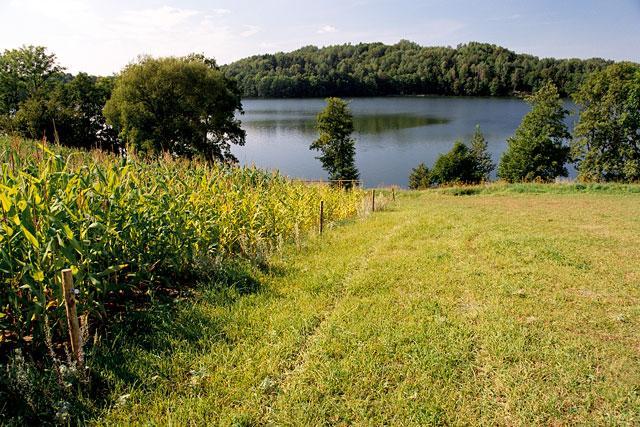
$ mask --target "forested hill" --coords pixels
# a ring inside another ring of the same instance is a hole
[[[540,58],[526,54],[519,54],[495,45],[473,42],[453,48],[449,47],[423,47],[410,41],[402,41],[394,45],[375,43],[338,45],[321,48],[310,46],[291,52],[252,56],[224,66],[226,74],[237,79],[244,96],[249,97],[306,97],[438,94],[442,95],[507,96],[522,92],[530,92],[546,80],[552,80],[563,96],[574,92],[588,72],[601,69],[612,62],[597,58],[587,60]]]

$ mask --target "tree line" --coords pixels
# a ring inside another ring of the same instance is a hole
[[[345,44],[321,48],[309,46],[291,52],[259,55],[243,59],[222,67],[227,76],[236,79],[244,97],[308,97],[398,95],[431,95],[506,96],[522,93],[531,93],[548,81],[553,82],[562,97],[575,92],[588,74],[602,69],[613,62],[597,58],[584,60],[570,59],[539,58],[528,54],[518,54],[502,47],[491,44],[473,42],[453,47],[424,47],[412,42],[404,40],[394,45],[378,43]]]
[[[503,154],[497,169],[498,177],[509,182],[536,181],[548,182],[568,175],[567,164],[575,164],[579,179],[585,181],[640,182],[640,65],[622,61],[589,75],[574,94],[573,98],[580,108],[579,119],[572,134],[564,122],[568,112],[563,106],[558,88],[549,80],[531,95],[524,97],[532,106],[513,135],[506,141],[507,149]],[[489,180],[489,175],[495,168],[488,154],[486,142],[478,127],[469,146],[458,140],[451,150],[438,158],[431,170],[423,163],[412,170],[409,179],[409,188],[420,189],[437,185],[463,183],[474,184]]]

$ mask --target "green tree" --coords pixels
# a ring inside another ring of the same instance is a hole
[[[424,163],[420,163],[417,167],[412,169],[409,178],[409,189],[425,189],[430,187],[431,181],[430,172],[428,168]]]
[[[317,116],[316,128],[320,136],[311,144],[310,148],[322,152],[318,158],[329,175],[329,180],[357,180],[359,176],[355,163],[355,141],[351,136],[353,129],[353,119],[347,103],[343,100],[338,98],[328,98],[326,107]],[[348,181],[347,186],[352,185]]]
[[[450,151],[438,157],[431,171],[422,163],[413,169],[409,177],[409,187],[413,189],[426,188],[433,184],[443,185],[456,183],[475,184],[489,180],[490,174],[495,167],[487,148],[487,144],[479,126],[476,126],[473,136],[468,147],[460,140],[456,141]]]
[[[113,148],[116,136],[106,124],[102,109],[111,92],[113,78],[99,78],[80,73],[75,77],[62,73],[63,68],[58,65],[54,54],[49,54],[44,47],[27,46],[18,49],[6,50],[0,57],[0,107],[1,125],[4,130],[34,139],[45,138],[50,141],[58,141],[62,144],[87,148],[96,147]]]
[[[532,110],[526,114],[514,135],[507,140],[507,149],[503,155],[498,170],[498,176],[510,182],[540,180],[549,181],[559,176],[567,176],[568,172],[565,165],[569,159],[569,147],[564,143],[569,139],[570,135],[564,122],[565,118],[568,113],[564,108],[557,89],[553,83],[548,82],[531,96],[525,98],[532,106]]]
[[[26,99],[20,103],[20,107],[11,119],[10,124],[11,131],[32,139],[39,139],[44,138],[49,141],[53,141],[57,142],[68,141],[68,137],[71,133],[73,128],[72,121],[73,110],[65,106],[59,94],[60,89],[54,89],[54,93],[39,93]]]
[[[445,184],[462,183],[478,183],[476,171],[477,167],[475,158],[470,150],[462,141],[457,140],[450,151],[438,157],[430,173],[431,182],[441,185]]]
[[[480,129],[479,125],[476,126],[470,145],[470,152],[475,160],[475,172],[474,181],[480,182],[489,180],[491,172],[495,169],[495,165],[488,150],[488,146],[483,134]]]
[[[57,63],[56,56],[46,52],[46,48],[41,46],[24,46],[17,49],[5,50],[0,57],[0,114],[10,116],[16,114],[22,102],[36,95],[41,95],[52,87],[55,83],[63,78],[62,69]]]
[[[114,131],[108,126],[102,113],[102,109],[111,92],[113,83],[113,78],[97,78],[84,73],[80,73],[67,82],[60,82],[46,93],[40,92],[35,94],[22,102],[13,120],[13,129],[24,136],[35,139],[44,138],[50,141],[55,141],[65,145],[86,148],[95,148],[114,149],[116,142],[116,136]]]
[[[230,151],[230,144],[245,145],[245,134],[235,116],[235,112],[242,111],[240,94],[234,82],[226,78],[213,62],[200,55],[193,55],[182,58],[159,58],[143,57],[136,63],[128,66],[118,77],[111,97],[107,102],[103,111],[108,123],[116,129],[124,142],[137,151],[150,154],[169,152],[175,155],[190,157],[200,155],[209,160],[237,161]]]
[[[67,145],[90,148],[114,149],[117,144],[117,136],[115,132],[107,123],[102,111],[113,90],[115,77],[99,77],[91,76],[85,73],[79,73],[63,87],[59,95],[62,99],[61,101],[66,107],[72,109],[72,128],[66,139],[61,135],[62,142]]]
[[[579,176],[584,180],[623,181],[640,181],[640,66],[629,63],[618,63],[591,75],[580,88],[573,98],[581,108],[580,118],[575,128],[575,139],[572,143],[572,151],[578,163]]]

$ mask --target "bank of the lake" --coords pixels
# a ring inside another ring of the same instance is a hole
[[[447,152],[458,138],[468,139],[472,135],[475,125],[479,124],[488,142],[489,150],[496,163],[506,147],[506,139],[513,134],[523,117],[529,110],[529,105],[520,98],[419,96],[413,97],[387,97],[355,98],[349,100],[354,117],[356,145],[356,162],[366,186],[391,185],[406,186],[411,168],[422,162],[431,165],[440,153]],[[289,176],[310,179],[322,179],[327,177],[309,145],[317,136],[314,126],[316,114],[325,106],[323,99],[312,98],[308,99],[246,99],[242,102],[245,113],[240,118],[247,133],[246,146],[233,148],[234,153],[242,164],[254,164],[262,168],[277,169]],[[571,129],[576,116],[570,116],[568,122]],[[574,105],[567,101],[567,109],[574,110]]]

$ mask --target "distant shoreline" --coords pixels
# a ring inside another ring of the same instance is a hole
[[[404,40],[392,45],[377,43],[345,44],[322,47],[308,46],[289,52],[251,56],[220,67],[227,77],[235,79],[242,96],[264,98],[320,97],[337,96],[341,97],[402,95],[423,96],[433,95],[510,97],[533,92],[548,80],[555,84],[561,96],[567,96],[575,92],[588,74],[600,70],[615,62],[599,58],[581,59],[565,59],[543,58],[515,52],[494,44],[471,42],[454,47],[427,47]]]

